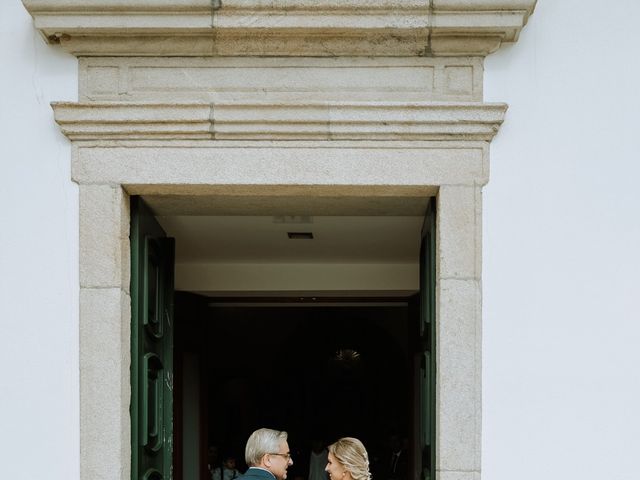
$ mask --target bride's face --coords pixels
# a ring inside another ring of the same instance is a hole
[[[328,472],[330,480],[351,480],[351,475],[344,467],[335,457],[330,451],[328,454],[328,462],[325,471]]]

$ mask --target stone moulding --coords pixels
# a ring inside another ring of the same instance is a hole
[[[498,49],[501,44],[516,41],[534,8],[536,0],[285,0],[276,2],[261,0],[136,0],[23,0],[24,5],[33,17],[37,28],[50,43],[61,43],[64,48],[78,56],[148,55],[155,56],[251,56],[268,55],[291,56],[401,56],[424,55],[429,56],[486,55]]]
[[[474,140],[490,141],[497,132],[507,109],[506,104],[449,103],[327,103],[305,104],[140,104],[112,102],[108,103],[53,103],[55,118],[65,135],[72,140],[135,140],[154,139],[261,140]]]

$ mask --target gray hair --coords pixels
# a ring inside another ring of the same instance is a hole
[[[371,475],[369,469],[369,461],[367,452],[361,441],[352,437],[345,437],[340,439],[328,447],[329,451],[336,459],[350,474],[353,480],[371,480]]]
[[[245,451],[245,460],[248,466],[254,466],[259,465],[263,456],[269,453],[278,453],[280,447],[280,443],[287,440],[288,434],[284,431],[279,431],[266,428],[262,428],[253,432],[247,441]]]

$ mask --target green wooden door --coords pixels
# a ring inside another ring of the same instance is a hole
[[[132,312],[131,339],[131,378],[132,480],[168,480],[172,478],[173,412],[173,292],[174,240],[167,237],[150,210],[139,197],[131,197],[131,290]]]
[[[421,377],[421,419],[420,423],[422,450],[422,479],[427,480],[435,480],[435,389],[436,369],[435,330],[436,306],[435,302],[436,280],[436,267],[435,263],[436,255],[435,217],[436,213],[435,204],[435,199],[432,198],[428,206],[422,230],[420,258],[420,335],[422,348]]]

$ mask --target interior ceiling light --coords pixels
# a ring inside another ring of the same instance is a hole
[[[312,232],[287,232],[288,237],[289,239],[304,240],[311,240],[314,238]]]
[[[359,352],[353,349],[346,348],[344,349],[339,349],[336,353],[334,358],[338,361],[345,362],[355,362],[360,361],[361,357]]]

